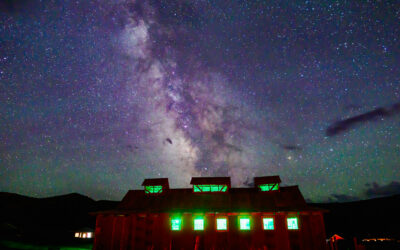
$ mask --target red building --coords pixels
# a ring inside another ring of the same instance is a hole
[[[322,211],[308,206],[297,186],[280,187],[280,176],[254,177],[254,188],[231,188],[230,177],[212,177],[208,178],[194,177],[191,181],[192,188],[178,189],[169,189],[168,178],[156,179],[147,179],[143,182],[144,190],[129,190],[116,210],[98,213],[95,232],[94,250],[125,249],[244,249],[298,249],[309,250],[326,248],[325,237],[325,231]]]

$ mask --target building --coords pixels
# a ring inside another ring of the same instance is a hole
[[[310,250],[315,249],[326,249],[325,232],[322,210],[310,207],[306,203],[297,186],[280,187],[280,176],[254,177],[254,187],[248,188],[231,188],[230,177],[194,177],[191,181],[192,188],[176,189],[170,189],[168,179],[147,179],[143,182],[144,190],[130,190],[123,199],[116,210],[100,212],[97,215],[94,244],[93,249],[97,250],[110,249],[281,249],[285,250],[294,249]]]

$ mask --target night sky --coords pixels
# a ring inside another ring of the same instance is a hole
[[[231,176],[233,186],[249,186],[254,176],[280,175],[284,185],[298,185],[306,199],[314,201],[346,201],[400,193],[400,2],[371,0],[337,1],[280,1],[166,0],[162,1],[126,0],[78,0],[74,1],[2,0],[0,7],[0,190],[38,197],[76,192],[98,199],[120,200],[129,189],[139,189],[144,178],[168,177],[171,188],[188,187],[191,176]]]

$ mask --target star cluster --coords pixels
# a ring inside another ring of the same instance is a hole
[[[121,199],[128,189],[139,188],[144,178],[168,177],[172,187],[188,187],[191,176],[231,176],[234,187],[250,185],[254,176],[280,175],[284,185],[298,184],[306,198],[315,201],[360,199],[399,192],[400,165],[400,5],[394,1],[265,1],[148,0],[34,1],[5,1],[0,4],[0,169],[0,190],[40,197],[77,191],[97,199]]]

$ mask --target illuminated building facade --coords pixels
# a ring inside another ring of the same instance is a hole
[[[97,218],[93,250],[114,249],[244,249],[296,249],[309,250],[326,248],[325,237],[325,231],[322,211],[308,206],[297,186],[280,187],[280,180],[279,176],[254,177],[254,187],[248,188],[231,188],[230,177],[194,177],[191,181],[192,188],[180,189],[170,189],[167,178],[155,179],[147,179],[143,182],[144,190],[132,190],[127,193],[116,210],[97,213]]]

